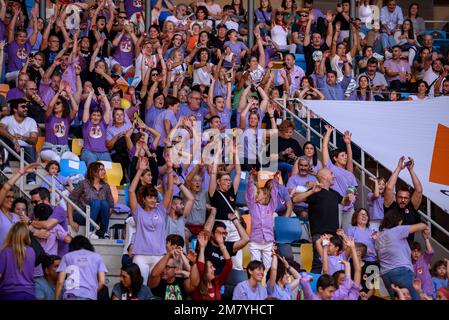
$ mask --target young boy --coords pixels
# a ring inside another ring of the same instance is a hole
[[[365,244],[356,242],[355,245],[357,256],[360,262],[361,268],[361,277],[362,279],[361,284],[362,288],[360,292],[360,300],[372,300],[376,298],[374,295],[375,293],[375,288],[379,286],[378,282],[378,278],[375,276],[379,274],[379,267],[377,263],[365,261],[364,259],[367,253],[367,247]]]
[[[304,293],[304,300],[332,300],[334,293],[336,289],[336,285],[333,277],[327,274],[321,275],[317,282],[317,290],[316,294],[313,292],[310,284],[311,278],[307,273],[303,272],[301,275],[300,282],[302,289]]]
[[[425,241],[426,251],[422,253],[421,245],[417,242],[413,242],[411,248],[412,250],[411,257],[414,269],[415,279],[421,280],[422,288],[423,292],[428,296],[433,296],[434,293],[432,280],[431,275],[429,270],[432,257],[434,252],[429,239],[430,237],[430,231],[425,230],[422,234]]]
[[[342,260],[347,260],[347,256],[345,252],[342,252],[343,248],[343,240],[341,236],[337,235],[329,235],[325,234],[320,237],[316,242],[317,251],[320,255],[321,259],[323,263],[323,268],[322,273],[324,274],[333,275],[337,271],[344,270],[344,266],[339,262]]]

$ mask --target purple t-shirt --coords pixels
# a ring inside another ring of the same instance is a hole
[[[328,271],[330,275],[332,275],[337,271],[344,270],[344,265],[338,261],[343,260],[347,261],[347,258],[344,252],[343,252],[338,255],[334,256],[332,256],[328,255]]]
[[[31,44],[29,40],[26,40],[25,44],[21,45],[18,45],[14,39],[13,42],[8,45],[8,56],[9,58],[7,72],[10,72],[19,71],[23,66],[26,62],[27,58],[31,51]]]
[[[129,19],[134,13],[138,12],[142,12],[142,0],[124,0],[124,5],[126,14]]]
[[[230,129],[231,127],[230,120],[231,122],[231,110],[225,106],[224,110],[222,112],[218,111],[218,115],[221,121],[223,127],[227,129]]]
[[[126,34],[121,38],[114,54],[113,57],[117,62],[119,62],[122,67],[128,67],[132,65],[134,61],[134,44],[131,36]]]
[[[367,194],[367,199],[368,207],[369,217],[371,221],[376,220],[383,220],[384,216],[384,208],[383,206],[384,202],[384,198],[383,196],[379,196],[376,200],[372,200],[373,193],[371,192]]]
[[[262,127],[262,120],[264,117],[264,115],[262,111],[258,107],[257,112],[258,112],[260,121],[258,123],[258,129],[261,129]],[[240,126],[241,112],[237,111],[237,115],[236,122],[238,128],[240,128]],[[249,119],[250,113],[248,112],[246,120],[246,123],[245,130],[249,128]]]
[[[207,109],[200,106],[200,108],[194,111],[190,109],[188,105],[184,103],[180,105],[180,109],[177,115],[176,114],[177,119],[181,119],[179,118],[183,116],[186,117],[193,115],[195,116],[197,121],[201,121],[202,124],[204,120],[209,111]]]
[[[346,196],[347,192],[349,186],[357,187],[358,185],[355,177],[353,173],[343,168],[338,167],[334,165],[330,160],[329,162],[324,165],[333,172],[335,176],[335,183],[330,187],[339,193],[342,197]],[[348,211],[353,208],[353,204],[348,205],[343,208],[344,211]]]
[[[226,41],[224,44],[224,48],[229,47],[232,53],[236,54],[236,56],[234,60],[235,64],[238,65],[241,63],[240,53],[243,51],[248,49],[248,48],[242,41],[238,41],[234,43],[230,41]]]
[[[19,216],[13,213],[11,219],[9,219],[0,209],[0,248],[4,247],[3,246],[4,241],[10,229],[16,222],[20,221],[20,220]]]
[[[171,124],[171,127],[174,128],[178,122],[175,115],[173,111],[169,109],[167,109],[158,115],[154,123],[154,129],[159,132],[161,136],[159,141],[158,146],[162,147],[165,145],[164,140],[167,136],[168,134],[165,130],[164,122],[165,120],[169,120]]]
[[[256,288],[252,288],[249,284],[249,280],[245,280],[245,281],[238,283],[234,290],[232,300],[265,300],[267,297],[267,291],[265,287],[264,287],[259,283],[258,282]]]
[[[16,87],[17,88],[13,88],[8,91],[6,98],[7,101],[15,99],[23,98],[25,95],[24,91]]]
[[[292,296],[291,285],[287,283],[282,289],[276,282],[274,286],[275,287],[271,287],[268,282],[267,287],[268,296],[276,298],[280,300],[292,300]]]
[[[423,252],[416,262],[413,263],[415,279],[421,279],[422,289],[425,294],[429,296],[433,296],[434,292],[433,284],[431,275],[429,271],[429,266],[431,263],[432,258],[434,253],[432,251],[431,253]]]
[[[226,101],[227,95],[227,91],[226,84],[227,83],[223,84],[219,81],[215,81],[214,86],[213,97],[211,98],[215,98],[217,96],[222,96]]]
[[[162,108],[158,108],[153,105],[150,108],[145,110],[145,123],[148,127],[153,128],[154,128],[155,122],[157,118],[160,114],[166,110],[167,109]]]
[[[162,202],[157,207],[157,208],[149,212],[144,210],[138,203],[137,210],[133,214],[136,225],[136,235],[133,250],[133,254],[159,256],[164,255],[166,252],[165,242],[166,238],[166,227],[167,211]]]
[[[407,238],[410,232],[410,226],[406,225],[400,225],[390,229],[385,229],[380,232],[375,242],[376,251],[380,262],[381,274],[384,274],[394,269],[401,267],[405,267],[413,271],[414,269],[411,260],[411,250],[407,240]]]
[[[57,270],[57,272],[63,272],[67,273],[67,277],[65,281],[65,289],[64,298],[66,298],[70,295],[72,295],[93,300],[97,300],[98,280],[98,273],[103,272],[107,273],[108,271],[100,255],[97,253],[82,249],[81,250],[73,251],[66,254],[62,259],[60,265]]]
[[[354,241],[357,242],[365,244],[367,247],[367,253],[364,259],[365,260],[370,262],[374,262],[377,261],[377,255],[375,250],[374,241],[371,237],[371,236],[374,231],[375,230],[369,229],[371,228],[362,229],[356,226],[351,226],[345,230],[345,232],[350,238],[354,238]]]
[[[79,59],[76,59],[70,63],[64,71],[61,76],[61,80],[68,81],[66,82],[70,83],[72,92],[76,92],[76,74],[75,70],[74,65],[75,64],[79,62]]]
[[[106,146],[107,126],[104,120],[102,118],[99,123],[95,125],[92,124],[91,120],[89,120],[83,124],[83,136],[84,144],[83,148],[92,152],[109,152]]]
[[[68,145],[68,136],[70,124],[68,118],[64,118],[56,117],[55,115],[51,115],[50,117],[46,119],[45,124],[45,141],[52,144],[57,145]]]
[[[287,188],[283,185],[279,184],[278,195],[278,201],[277,206],[275,211],[278,213],[283,211],[286,210],[286,203],[290,201],[291,201],[291,197],[289,193]]]
[[[34,296],[35,292],[35,286],[33,278],[35,259],[35,251],[30,247],[26,247],[25,252],[25,258],[23,264],[23,269],[21,273],[17,264],[17,260],[13,253],[12,248],[8,247],[0,251],[0,273],[2,276],[0,279],[0,292],[3,294],[9,293],[24,292]]]
[[[313,176],[309,174],[308,173],[306,177],[302,177],[298,174],[292,176],[288,179],[287,186],[288,189],[294,188],[298,186],[304,186],[310,181],[317,181],[315,176]],[[304,202],[302,202],[298,204],[295,204],[295,207],[301,206],[300,207],[308,208],[308,204]]]

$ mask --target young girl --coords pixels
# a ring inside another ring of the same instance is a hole
[[[375,178],[370,177],[369,179],[374,182],[374,188],[372,192],[368,193],[367,198],[370,225],[373,230],[378,231],[381,223],[384,217],[384,209],[383,205],[384,201],[385,179],[381,177]]]
[[[254,177],[257,173],[254,168],[250,172],[246,189],[245,199],[251,216],[251,233],[250,237],[249,248],[252,260],[262,261],[266,270],[269,268],[271,264],[273,243],[275,242],[274,235],[274,219],[273,215],[277,205],[278,199],[279,172],[276,173],[271,185],[271,191],[266,187],[255,190],[254,181]]]
[[[448,274],[449,260],[446,259],[445,261],[441,260],[437,261],[434,265],[432,269],[432,281],[434,288],[433,298],[436,299],[438,290],[443,287],[447,287],[449,285],[448,280]]]
[[[55,179],[55,187],[60,191],[67,196],[69,196],[70,192],[74,189],[73,185],[70,179],[60,175],[60,164],[56,161],[53,160],[48,162],[45,168],[48,174],[45,176],[45,180],[42,183],[41,187],[47,188],[52,193],[52,177],[56,178]],[[66,212],[67,208],[66,201],[57,194],[56,195],[59,201],[59,204]],[[64,188],[68,185],[68,189]]]
[[[298,287],[300,279],[300,275],[294,268],[290,266],[285,258],[277,255],[274,249],[272,255],[272,260],[271,267],[267,275],[267,291],[269,296],[275,298],[282,300],[292,300],[292,292]],[[294,279],[293,281],[289,282],[290,275],[292,275]],[[283,264],[277,264],[279,259]]]
[[[248,280],[242,281],[235,287],[232,300],[265,300],[267,297],[267,291],[265,287],[263,287],[261,283],[263,279],[265,270],[264,264],[260,261],[254,260],[248,264],[247,269]]]

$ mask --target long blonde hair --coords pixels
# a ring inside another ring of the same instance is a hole
[[[28,228],[25,224],[21,222],[17,222],[12,226],[7,235],[5,239],[4,244],[2,249],[9,247],[11,248],[14,256],[15,256],[20,273],[23,271],[23,266],[25,258],[26,247],[31,245],[31,241]]]

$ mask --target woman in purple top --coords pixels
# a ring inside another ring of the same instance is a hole
[[[27,225],[18,221],[12,227],[7,234],[3,248],[0,252],[0,300],[35,300],[35,286],[33,278],[35,259],[35,253],[31,246],[31,241]]]
[[[143,187],[136,191],[136,189],[143,171],[148,168],[148,158],[141,157],[137,166],[138,170],[129,188],[129,203],[136,225],[136,235],[133,250],[134,257],[132,261],[139,266],[146,284],[149,274],[154,266],[162,257],[166,252],[165,239],[166,241],[166,229],[167,211],[171,203],[173,195],[173,163],[168,159],[166,159],[166,164],[168,171],[168,185],[163,198],[162,202],[158,205],[158,194],[157,190],[151,187]]]
[[[420,231],[428,230],[428,226],[424,223],[420,223],[412,225],[402,225],[403,217],[396,209],[387,211],[380,227],[380,232],[375,240],[375,246],[380,264],[380,272],[384,283],[392,299],[395,295],[391,285],[394,285],[408,289],[413,300],[420,300],[419,295],[413,287],[414,274],[414,270],[411,259],[411,250],[407,238],[410,233],[414,233]]]
[[[370,180],[374,182],[374,188],[373,192],[368,193],[367,198],[369,216],[370,220],[370,224],[372,229],[378,231],[381,223],[384,217],[384,194],[386,183],[385,179],[381,177],[375,178],[370,177]]]
[[[45,161],[55,161],[60,162],[61,159],[67,159],[79,161],[78,156],[71,152],[68,146],[68,136],[70,124],[77,114],[78,110],[78,104],[72,94],[69,85],[64,90],[61,86],[50,102],[45,113],[45,142],[41,152],[41,158]],[[71,109],[70,109],[68,100],[70,100]],[[61,94],[65,92],[65,97]]]
[[[281,300],[292,300],[292,292],[298,287],[300,279],[300,275],[294,268],[290,266],[285,258],[277,255],[273,249],[271,267],[267,275],[267,291],[269,296]],[[289,282],[289,277],[290,273],[293,277],[295,279],[291,282]],[[279,259],[283,264],[277,264]]]
[[[323,158],[323,164],[332,171],[335,176],[335,184],[331,187],[343,197],[351,193],[351,204],[347,206],[343,206],[339,205],[339,220],[341,228],[345,229],[351,225],[352,215],[354,211],[355,193],[354,188],[357,188],[357,182],[353,172],[353,162],[351,142],[351,133],[347,130],[343,136],[343,140],[346,146],[346,150],[338,149],[334,150],[332,154],[332,159],[329,155],[329,151],[328,146],[330,138],[334,128],[329,125],[325,125],[326,132],[323,138],[323,150],[322,154]]]
[[[85,161],[88,165],[96,161],[111,161],[111,157],[106,145],[107,127],[110,120],[110,104],[103,89],[99,87],[98,90],[105,109],[103,111],[99,108],[94,108],[90,111],[90,107],[94,92],[92,88],[88,88],[89,94],[85,102],[82,121],[83,121],[83,140],[84,144],[81,156],[81,160]]]
[[[261,282],[262,282],[264,276],[265,268],[263,263],[257,260],[253,260],[248,264],[247,269],[248,280],[241,282],[235,287],[232,300],[264,300],[268,297],[266,288],[262,286]]]
[[[260,29],[265,33],[271,29],[272,11],[272,7],[270,1],[271,0],[260,0],[260,4],[259,8],[255,11],[256,23],[257,24],[258,24]]]
[[[135,46],[137,45],[138,39],[134,32],[134,25],[129,23],[125,24],[122,30],[116,37],[113,41],[112,44],[115,49],[115,52],[112,58],[111,67],[115,67],[113,66],[118,63],[125,73],[134,66],[133,65],[135,54]]]
[[[367,76],[363,75],[359,77],[358,81],[358,85],[355,91],[353,91],[350,95],[349,100],[360,101],[374,101],[373,93],[369,85],[369,80]]]
[[[145,76],[143,88],[141,92],[141,98],[145,105],[145,124],[150,127],[154,128],[156,117],[164,111],[165,96],[162,91],[158,91],[158,87],[160,82],[158,77],[159,73],[157,69],[150,69],[148,71],[154,80],[148,92],[144,91],[147,86],[146,84],[147,75]]]
[[[97,293],[105,286],[107,269],[100,255],[94,252],[94,248],[86,237],[79,235],[74,238],[70,244],[69,252],[62,259],[57,271],[59,273],[55,291],[55,300],[61,300],[61,298],[65,300],[97,300]],[[65,290],[63,296],[61,297],[63,285]]]
[[[306,156],[309,160],[310,165],[311,169],[311,174],[317,174],[318,170],[324,167],[322,163],[318,158],[318,156],[317,151],[315,146],[312,142],[308,141],[303,145],[303,150],[304,156]]]
[[[370,228],[370,222],[367,210],[363,208],[360,208],[353,214],[352,219],[352,226],[345,230],[346,235],[353,239],[357,242],[365,244],[367,247],[367,253],[364,260],[371,262],[377,262],[377,256],[375,250],[373,235],[376,231]]]

